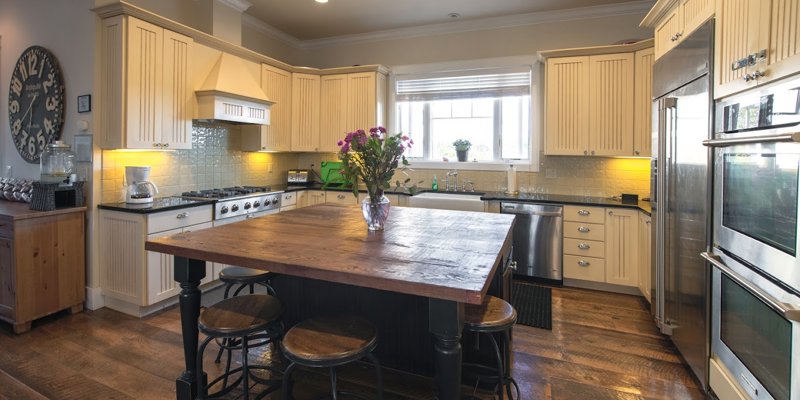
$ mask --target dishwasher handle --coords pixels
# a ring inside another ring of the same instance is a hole
[[[563,213],[562,210],[556,211],[537,211],[522,209],[517,208],[515,205],[509,204],[503,204],[502,207],[504,213],[509,213],[531,215],[535,216],[550,217],[562,217]]]

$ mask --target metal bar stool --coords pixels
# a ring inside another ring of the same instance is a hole
[[[203,310],[199,317],[199,331],[207,336],[198,348],[197,371],[197,382],[202,382],[203,370],[203,354],[206,347],[212,340],[221,339],[226,343],[231,343],[234,338],[239,343],[235,349],[242,349],[242,366],[231,370],[231,351],[234,347],[228,349],[228,359],[224,373],[200,388],[199,398],[211,398],[223,396],[242,383],[244,399],[249,399],[249,379],[270,386],[259,398],[279,388],[280,380],[264,380],[251,375],[251,370],[258,369],[281,373],[281,370],[266,366],[250,366],[247,357],[249,348],[257,346],[249,344],[251,340],[261,340],[257,345],[279,342],[282,331],[278,319],[282,312],[282,305],[278,299],[269,295],[242,295],[223,300]],[[209,395],[207,391],[222,380],[222,387],[216,392]],[[228,377],[242,372],[233,383],[228,384]]]
[[[231,289],[236,288],[233,293],[233,296],[238,296],[245,288],[249,288],[249,293],[254,295],[254,286],[257,284],[265,287],[268,294],[275,296],[275,291],[271,284],[271,280],[275,275],[273,272],[236,266],[230,266],[225,268],[219,273],[219,280],[225,284],[225,289],[223,299],[228,299],[230,294]],[[228,358],[230,361],[230,351],[239,349],[239,342],[234,339],[224,339],[216,341],[220,348],[214,361],[216,363],[220,363],[223,351],[228,351]]]
[[[380,363],[372,353],[377,345],[377,333],[375,328],[369,321],[356,316],[345,315],[341,316],[325,316],[313,318],[303,321],[289,329],[281,343],[281,347],[284,355],[290,362],[283,375],[283,400],[291,400],[291,374],[297,365],[309,367],[325,367],[330,369],[331,394],[332,400],[337,400],[339,395],[345,395],[365,399],[366,397],[360,394],[338,391],[337,384],[336,367],[356,361],[363,358],[368,358],[376,368],[377,399],[381,400],[383,396],[383,384]]]
[[[517,321],[517,312],[508,302],[493,296],[487,296],[481,305],[465,304],[465,322],[464,331],[473,332],[478,335],[483,334],[487,337],[492,346],[497,363],[496,367],[474,363],[464,363],[465,370],[490,371],[491,375],[478,373],[476,387],[481,379],[492,379],[498,381],[495,390],[500,400],[504,399],[504,390],[508,394],[508,398],[513,400],[511,386],[513,385],[516,391],[516,399],[520,399],[519,387],[505,366],[506,362],[510,356],[510,330]],[[502,333],[502,339],[500,345],[495,337],[497,333]]]

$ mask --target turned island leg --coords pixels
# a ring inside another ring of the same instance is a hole
[[[460,339],[464,321],[464,304],[458,302],[429,298],[429,329],[434,338],[434,358],[436,393],[438,400],[455,400],[460,398],[462,352],[460,343]]]
[[[181,400],[190,400],[196,398],[198,391],[198,385],[205,385],[206,375],[203,375],[203,382],[196,382],[196,377],[198,342],[199,331],[198,326],[198,320],[200,312],[201,293],[198,287],[201,280],[206,276],[205,261],[191,259],[174,256],[174,280],[180,284],[181,290],[179,297],[182,335],[184,350],[185,365],[186,369],[176,381],[176,399]]]

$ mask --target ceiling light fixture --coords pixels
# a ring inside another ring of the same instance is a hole
[[[314,0],[318,3],[326,3],[329,1],[327,0]]]
[[[453,12],[454,13],[449,13],[448,16],[449,17],[453,19],[459,18],[461,15],[459,13]]]

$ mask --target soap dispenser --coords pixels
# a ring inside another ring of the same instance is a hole
[[[437,177],[435,174],[433,177],[431,189],[434,191],[438,191],[438,182]]]

